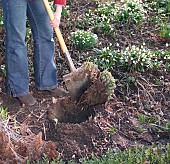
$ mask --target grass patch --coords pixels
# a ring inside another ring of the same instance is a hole
[[[91,159],[84,158],[80,159],[80,162],[83,164],[119,164],[117,163],[124,164],[169,164],[170,162],[170,144],[165,145],[167,146],[160,146],[144,147],[140,148],[138,147],[129,149],[123,152],[114,152],[109,151],[101,158],[100,159],[94,155],[93,154]],[[61,160],[49,161],[48,160],[45,156],[42,161],[38,161],[33,163],[36,164],[64,164],[65,162]],[[77,162],[76,163],[73,159],[72,161],[68,161],[69,164],[76,164]]]

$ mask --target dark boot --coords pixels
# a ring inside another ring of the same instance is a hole
[[[57,87],[48,91],[58,97],[62,97],[68,95],[68,93],[65,89],[60,87]]]
[[[21,103],[27,105],[28,106],[32,106],[36,104],[37,102],[35,98],[30,94],[27,95],[21,96],[19,96],[17,97]]]

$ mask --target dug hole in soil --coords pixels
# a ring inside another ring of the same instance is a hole
[[[165,126],[170,118],[170,72],[165,72],[162,66],[158,71],[150,70],[146,70],[143,72],[127,72],[127,70],[121,70],[119,67],[112,70],[112,74],[118,80],[112,100],[110,100],[103,104],[88,106],[90,99],[85,99],[85,109],[80,107],[68,118],[68,112],[70,107],[61,107],[66,116],[63,118],[63,113],[61,113],[61,122],[54,121],[52,117],[50,119],[50,111],[55,114],[57,107],[55,102],[58,101],[59,103],[68,102],[73,110],[78,104],[71,102],[69,98],[61,99],[56,99],[55,96],[45,92],[37,92],[34,87],[33,78],[33,73],[31,73],[30,90],[39,103],[33,108],[21,107],[19,103],[14,99],[6,96],[5,91],[5,76],[1,69],[0,70],[0,102],[2,108],[7,108],[9,120],[4,121],[0,119],[0,163],[23,163],[29,160],[34,161],[41,158],[45,152],[49,159],[60,157],[66,164],[68,160],[74,160],[79,164],[82,157],[92,158],[92,153],[98,157],[104,156],[109,149],[113,152],[126,150],[130,148],[157,145],[166,145],[170,140],[170,134],[166,131],[162,131],[156,126],[151,126],[150,123]],[[160,33],[157,22],[153,23],[152,21],[159,17],[157,12],[149,10],[147,15],[147,19],[142,24],[142,26],[134,27],[133,24],[125,24],[114,25],[114,37],[106,36],[103,34],[103,30],[99,29],[98,34],[102,43],[100,49],[105,47],[109,43],[113,43],[111,48],[115,50],[120,49],[124,50],[128,46],[139,46],[145,43],[147,48],[154,51],[160,50],[161,51],[170,48],[165,46],[166,43],[170,43],[170,40],[160,38]],[[78,63],[84,60],[81,54],[74,49],[70,40],[70,32],[76,30],[79,25],[79,21],[86,17],[89,10],[95,11],[97,6],[95,1],[91,0],[79,1],[71,0],[69,5],[71,22],[66,17],[62,19],[62,32],[64,33],[69,50],[74,51],[74,57]],[[4,67],[5,41],[5,29],[0,27],[0,65]],[[63,73],[63,66],[65,67],[65,63],[57,51],[57,65]],[[30,39],[31,46],[28,49],[31,60],[33,56],[33,43]],[[129,77],[134,77],[139,83],[129,82]],[[146,117],[146,124],[141,123],[140,116]],[[83,30],[94,29],[91,25]],[[94,55],[93,52],[88,51],[88,55]],[[62,73],[59,73],[59,81],[63,81],[60,78]],[[79,102],[83,108],[83,100]],[[100,89],[97,94],[103,93]],[[115,1],[117,4],[121,1]],[[3,11],[0,7],[0,13]],[[167,22],[167,16],[164,21]],[[51,97],[54,97],[52,101]]]
[[[74,101],[68,96],[60,98],[52,97],[52,103],[46,107],[42,105],[44,102],[39,103],[39,108],[38,106],[34,109],[28,108],[28,110],[23,112],[11,111],[17,113],[15,116],[17,120],[20,125],[19,129],[19,133],[14,129],[10,129],[9,127],[5,126],[6,124],[2,122],[0,125],[1,132],[0,135],[0,147],[1,145],[0,158],[1,162],[6,163],[25,163],[27,160],[34,161],[42,158],[45,153],[49,160],[54,159],[61,157],[65,162],[71,159],[74,159],[78,162],[81,157],[87,156],[91,156],[93,151],[101,156],[108,149],[100,146],[101,143],[105,143],[104,141],[106,136],[100,127],[95,124],[93,120],[96,116],[96,109],[101,107],[108,99],[107,89],[105,85],[102,81],[100,77],[100,73],[95,72],[95,76],[89,78],[89,83],[86,91],[83,93],[78,101]],[[43,96],[34,93],[37,98]],[[12,98],[11,101],[15,101]]]
[[[71,97],[67,96],[60,98],[56,98],[58,99],[53,98],[53,104],[52,108],[49,109],[48,114],[48,118],[51,120],[57,119],[59,122],[68,123],[80,123],[86,121],[90,116],[94,116],[94,106],[97,105],[105,103],[108,99],[107,87],[105,85],[100,76],[100,72],[94,71],[92,72],[95,72],[95,76],[90,73],[89,74],[88,81],[86,88],[86,89],[82,94],[78,100],[74,101]]]

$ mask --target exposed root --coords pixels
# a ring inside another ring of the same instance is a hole
[[[56,150],[55,144],[50,141],[48,142],[43,141],[42,139],[42,135],[41,131],[38,135],[36,135],[32,133],[29,135],[23,136],[17,133],[6,124],[6,120],[5,122],[0,122],[0,163],[12,163],[10,164],[17,163],[26,163],[27,160],[32,161],[34,161],[42,158],[44,154],[46,154],[49,160],[53,158],[57,158],[58,157],[58,153]]]

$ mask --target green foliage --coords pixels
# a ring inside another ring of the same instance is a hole
[[[97,54],[97,56],[95,55],[89,58],[92,58],[89,60],[91,60],[98,65],[100,69],[104,70],[106,69],[110,70],[115,67],[116,63],[120,60],[119,59],[121,56],[119,52],[115,51],[114,50],[109,48],[110,47],[106,47],[101,50],[97,49],[94,49],[94,50]]]
[[[131,25],[139,24],[144,17],[145,19],[145,10],[144,10],[142,1],[138,0],[127,0],[126,2],[120,3],[116,5],[115,2],[111,2],[99,3],[98,1],[98,6],[95,11],[89,10],[89,11],[87,15],[87,19],[90,26],[93,26],[94,32],[97,33],[105,33],[103,34],[108,35],[112,34],[115,35],[114,32],[114,27],[116,23],[124,24],[127,23],[131,23]]]
[[[96,75],[97,76],[99,72],[98,65],[97,65],[92,62],[84,62],[83,65],[90,76],[90,80],[91,78],[92,80],[96,79]]]
[[[60,160],[61,159],[56,159],[52,161],[49,161],[46,155],[43,155],[45,156],[41,159],[43,160],[40,160],[33,162],[33,164],[63,164],[65,163]],[[31,164],[32,162],[28,161],[27,160],[27,164]]]
[[[170,15],[170,0],[156,0],[152,3],[155,5],[153,5],[158,13],[161,14],[165,14]]]
[[[32,61],[31,60],[30,58],[29,60],[29,73],[32,74],[34,73],[34,65]]]
[[[160,35],[161,37],[166,39],[170,39],[170,24],[167,22],[163,22],[162,24],[161,22],[160,29]]]
[[[70,14],[69,6],[64,6],[66,7],[63,7],[62,13],[61,13],[64,18],[69,18]]]
[[[114,93],[114,89],[116,88],[115,80],[111,73],[107,70],[103,70],[105,71],[101,72],[101,78],[105,85],[107,89],[107,92],[110,99],[113,93]]]
[[[100,74],[100,77],[106,88],[108,96],[108,98],[111,98],[113,93],[114,93],[114,89],[116,88],[116,84],[115,81],[116,81],[112,75],[108,70],[104,70],[103,72],[100,72],[99,68],[98,70],[98,65],[95,64],[91,62],[84,62],[83,65],[84,65],[86,70],[87,70],[89,75],[90,75],[90,77],[93,81],[96,77],[97,79],[99,74]]]
[[[55,12],[56,6],[55,6],[53,1],[50,1],[49,4],[53,12]]]
[[[31,32],[31,30],[28,18],[26,20],[26,42],[29,47],[31,43],[32,30]]]
[[[67,18],[71,15],[70,14],[69,6],[65,6],[64,8],[63,6],[62,12],[63,13],[61,13],[63,17]],[[55,6],[53,1],[52,1],[50,2],[49,3],[51,8],[54,13],[56,9],[56,6]]]
[[[85,164],[119,164],[117,163],[124,164],[142,164],[146,163],[155,164],[169,164],[170,162],[170,145],[169,143],[165,146],[161,146],[163,145],[158,146],[144,147],[139,148],[138,146],[135,147],[122,152],[116,151],[117,152],[113,152],[110,150],[103,156],[100,158],[99,158],[93,154],[92,155],[92,159],[84,158],[80,159],[80,163]],[[50,162],[46,156],[44,156],[44,158],[40,161],[36,161],[32,164],[64,164],[64,162],[62,160],[58,159]],[[69,161],[67,163],[71,164],[75,164],[77,163],[73,160]],[[29,160],[28,162],[27,160],[27,164],[30,164]]]
[[[157,128],[158,132],[165,132],[170,133],[170,121],[168,121],[165,126],[152,123],[151,122],[150,126],[153,126]]]
[[[104,156],[100,159],[94,156],[93,155],[93,159],[89,160],[85,158],[83,159],[82,160],[82,164],[119,164],[117,163],[124,164],[122,163],[131,164],[142,164],[146,163],[155,164],[168,164],[170,161],[170,146],[168,143],[165,151],[159,146],[154,146],[149,148],[145,147],[141,148],[137,147],[133,149],[130,149],[121,153],[119,152],[112,153],[111,151],[107,152],[105,156]]]
[[[6,71],[5,64],[1,64],[1,67],[0,68],[4,76],[6,77]]]
[[[143,7],[143,4],[141,0],[127,0],[125,4],[121,7],[119,9],[116,15],[116,18],[117,22],[122,22],[126,23],[127,22],[136,24],[140,23],[140,22],[145,16],[145,11]]]
[[[112,136],[116,134],[116,129],[113,127],[112,126],[109,130],[109,134]]]
[[[32,33],[30,27],[27,27],[26,30],[26,42],[29,43],[30,42]]]
[[[98,42],[98,38],[97,35],[89,31],[78,30],[78,31],[73,32],[71,33],[71,37],[76,48],[76,49],[81,50],[89,49],[94,47],[96,46]]]
[[[170,58],[170,51],[168,49],[166,50],[160,50],[156,52],[160,54],[160,58],[161,57],[165,60],[169,60]],[[167,48],[169,46],[169,44],[166,44]]]
[[[0,27],[3,27],[4,25],[3,16],[3,12],[1,12],[0,15]]]
[[[143,47],[144,46],[138,47],[134,45],[131,47],[127,47],[125,50],[121,51],[120,52],[121,56],[119,60],[119,64],[124,66],[129,70],[133,70],[140,71],[145,69],[143,68],[153,68],[154,63],[155,64],[159,64],[157,60],[157,57],[155,53],[148,49]]]
[[[4,121],[8,119],[8,115],[7,108],[0,107],[0,120]]]
[[[155,53],[157,53],[159,57],[159,61],[163,63],[161,64],[164,65],[164,71],[166,72],[170,70],[170,62],[169,64],[170,56],[170,50],[169,52],[168,48],[165,50],[160,50]],[[168,43],[166,46],[168,47]]]
[[[148,120],[148,117],[142,114],[140,114],[139,116],[138,114],[138,119],[142,124],[146,124]]]
[[[95,11],[93,11],[89,10],[89,13],[87,15],[89,22],[90,25],[94,27],[94,32],[98,33],[101,30],[105,35],[110,34],[111,34],[113,30],[113,26],[114,18],[116,12],[115,10],[115,6],[114,2],[109,2],[111,3],[104,3],[100,4],[99,2],[98,6]]]
[[[152,51],[144,46],[146,45],[144,44],[139,47],[134,45],[130,47],[126,47],[125,49],[120,50],[116,50],[110,49],[108,46],[106,49],[106,47],[101,50],[97,49],[94,49],[97,54],[97,56],[93,56],[88,60],[91,60],[99,66],[99,68],[104,70],[105,69],[111,70],[115,68],[124,68],[129,71],[143,71],[146,69],[153,69],[157,70],[161,67],[159,66],[164,66],[165,68],[164,72],[169,70],[169,66],[170,52],[167,48],[167,50]]]

